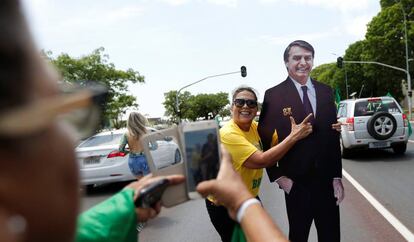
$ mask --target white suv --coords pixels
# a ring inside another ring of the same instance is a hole
[[[366,148],[373,149],[379,149],[392,148],[396,154],[404,154],[407,148],[408,136],[408,121],[407,116],[403,113],[401,108],[394,98],[386,96],[380,97],[353,99],[345,100],[340,102],[337,116],[339,121],[345,124],[342,129],[341,134],[341,145],[342,157],[349,157],[353,149],[362,149]]]

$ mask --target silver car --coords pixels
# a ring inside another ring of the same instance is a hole
[[[126,128],[121,130],[107,131],[99,133],[81,142],[76,149],[77,157],[80,169],[81,183],[82,185],[86,185],[87,190],[98,184],[102,184],[125,181],[134,180],[135,178],[130,171],[128,164],[128,153],[120,152],[118,149],[122,135],[126,132]],[[157,149],[152,154],[154,161],[158,169],[181,161],[181,155],[178,146],[175,142],[166,140],[157,141]],[[152,128],[147,128],[149,132],[155,132],[156,130]],[[161,164],[156,164],[157,161],[164,162]]]
[[[408,121],[407,116],[403,113],[401,108],[394,98],[386,96],[380,97],[353,99],[345,100],[340,102],[337,116],[339,121],[345,124],[341,132],[341,143],[342,157],[347,158],[352,154],[352,150],[359,149],[381,149],[392,148],[396,154],[404,154],[407,148],[408,136]]]

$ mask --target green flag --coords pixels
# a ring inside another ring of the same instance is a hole
[[[339,104],[341,100],[339,92],[339,90],[337,87],[335,90],[335,103],[338,109],[339,105]]]
[[[410,121],[411,120],[407,120],[408,124],[408,136],[411,136],[412,132],[412,129]],[[388,91],[386,95],[386,96],[393,97]],[[408,119],[408,116],[406,116],[407,118]]]

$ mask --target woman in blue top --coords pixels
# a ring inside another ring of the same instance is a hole
[[[124,152],[127,143],[129,147],[129,156],[128,163],[131,173],[139,179],[150,172],[145,155],[143,153],[143,148],[140,142],[140,138],[147,132],[146,126],[147,120],[143,115],[137,112],[131,112],[127,121],[127,127],[128,131],[122,136],[120,147],[119,145],[119,150]]]

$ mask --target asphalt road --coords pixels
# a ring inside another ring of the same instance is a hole
[[[412,232],[414,232],[414,143],[409,143],[407,153],[403,156],[396,156],[390,151],[370,151],[357,153],[352,159],[343,159],[343,168],[348,173],[372,195],[402,223]],[[205,208],[204,199],[190,201],[169,209],[164,208],[157,218],[148,222],[145,228],[140,235],[140,241],[151,241],[164,242],[178,241],[182,242],[189,241],[219,241],[219,238],[210,222]],[[346,197],[341,206],[341,233],[342,241],[406,241],[401,235],[354,187],[348,180],[344,179]],[[260,196],[266,209],[286,235],[288,230],[283,192],[270,183],[265,175],[262,184]],[[95,190],[93,194],[86,196],[82,199],[83,210],[106,198],[121,188],[123,184],[118,184],[99,188]],[[317,241],[317,236],[313,225],[312,227],[309,241]]]

